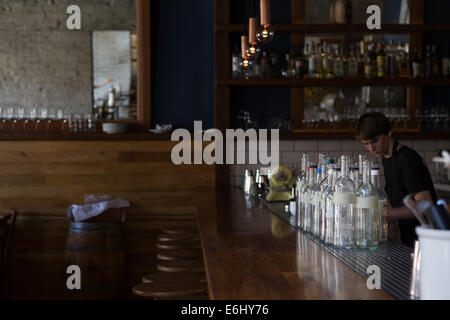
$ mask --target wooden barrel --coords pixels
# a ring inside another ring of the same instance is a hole
[[[82,223],[70,222],[65,254],[66,262],[66,268],[71,265],[79,266],[81,271],[81,290],[74,289],[70,291],[71,298],[88,299],[112,299],[121,298],[124,291],[124,285],[126,266],[126,257],[123,236],[123,224],[119,222],[80,222]]]

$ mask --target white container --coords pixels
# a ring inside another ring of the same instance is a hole
[[[419,238],[421,255],[420,276],[420,300],[450,300],[450,231],[442,230],[428,229],[420,227],[416,227],[416,232]]]
[[[116,134],[123,133],[127,132],[128,126],[128,124],[126,123],[103,123],[102,125],[102,129],[104,133],[111,134]]]

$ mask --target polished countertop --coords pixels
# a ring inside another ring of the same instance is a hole
[[[228,189],[196,188],[195,193],[199,224],[210,298],[214,300],[287,300],[310,299],[394,299],[383,290],[369,290],[365,279],[327,251],[259,203],[245,199],[243,192],[237,188]]]

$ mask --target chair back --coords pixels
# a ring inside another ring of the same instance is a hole
[[[8,274],[11,258],[11,252],[14,233],[16,219],[17,217],[17,211],[14,209],[10,209],[6,215],[0,218],[0,299],[6,299],[7,293],[7,286]]]

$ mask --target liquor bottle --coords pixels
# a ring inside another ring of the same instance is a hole
[[[344,75],[344,66],[343,57],[342,57],[340,52],[339,47],[335,49],[335,55],[333,67],[334,72],[334,76],[337,78],[342,78]]]
[[[307,153],[302,155],[301,166],[301,171],[298,177],[297,176],[296,187],[296,219],[296,223],[297,227],[301,227],[301,214],[300,216],[301,208],[300,210],[301,202],[301,191],[303,187],[307,181],[307,177],[308,172],[307,169],[308,157]]]
[[[386,49],[386,74],[387,78],[391,79],[396,78],[398,73],[397,70],[397,62],[395,48],[392,40],[391,39]]]
[[[334,194],[334,241],[334,245],[338,247],[353,248],[355,245],[355,238],[353,221],[354,217],[354,208],[356,200],[355,193],[355,187],[353,182],[349,177],[349,157],[344,154],[341,158],[341,176],[336,183],[336,190]]]
[[[295,49],[295,47],[292,47],[291,49],[290,56],[289,65],[288,78],[296,78],[295,58],[296,54]]]
[[[436,50],[436,46],[434,43],[432,46],[431,58],[432,68],[432,77],[435,78],[439,78],[440,76],[440,68],[437,54]]]
[[[412,68],[412,78],[414,79],[418,79],[422,77],[422,62],[420,58],[419,52],[418,50],[414,50],[414,57],[411,64]]]
[[[304,191],[304,197],[303,201],[305,205],[305,208],[303,220],[303,231],[308,233],[311,232],[311,221],[313,208],[312,195],[312,189],[316,182],[317,174],[317,165],[314,164],[310,165],[308,184]]]
[[[263,69],[261,63],[261,55],[258,54],[255,58],[254,60],[253,67],[253,74],[254,78],[259,78],[257,79],[263,78]]]
[[[268,53],[265,50],[262,55],[261,59],[262,75],[264,79],[268,79],[272,76],[271,75],[272,68]]]
[[[241,62],[241,54],[240,52],[237,44],[235,44],[234,47],[232,54],[232,78],[241,78],[242,74],[241,75],[241,70],[240,66]]]
[[[432,78],[432,64],[431,49],[430,45],[427,45],[426,48],[425,58],[424,65],[424,74],[426,79]]]
[[[377,189],[378,194],[377,217],[378,239],[379,243],[387,241],[388,230],[387,215],[387,199],[384,192],[380,187],[379,178],[379,166],[373,165],[371,172],[371,182]]]
[[[314,185],[310,188],[311,199],[311,203],[312,207],[311,208],[310,231],[313,237],[319,237],[320,233],[320,193],[321,189],[320,187],[322,180],[323,175],[322,174],[322,167],[320,164],[317,169],[317,173]]]
[[[328,77],[326,76],[327,70],[327,58],[328,60],[326,49],[326,42],[324,42],[320,47],[320,55],[319,53],[320,61],[319,63],[320,67],[319,73],[321,79],[325,79]]]
[[[283,63],[282,70],[281,74],[282,78],[289,78],[288,73],[289,75],[290,59],[290,54],[288,53],[285,54],[285,59]]]
[[[408,56],[408,54],[406,50],[406,44],[404,47],[400,46],[399,50],[398,59],[398,77],[401,78],[409,78],[410,76],[410,66]]]
[[[362,78],[363,76],[364,78],[365,68],[365,45],[364,41],[360,41],[360,48],[358,56],[358,77]]]
[[[332,79],[334,76],[333,68],[333,64],[334,58],[332,54],[330,45],[327,44],[325,50],[325,56],[323,60],[323,67],[326,79]]]
[[[328,244],[334,244],[334,231],[335,213],[335,209],[334,196],[336,188],[336,182],[340,177],[340,168],[333,166],[333,170],[330,190],[326,196],[326,201],[325,205],[326,209],[325,218],[326,218],[325,223],[325,238],[324,242]]]
[[[317,48],[314,44],[314,42],[311,46],[310,54],[308,58],[308,68],[309,78],[312,79],[316,79],[318,78],[319,66],[319,57],[317,53]]]
[[[296,190],[294,186],[291,190],[291,197],[289,201],[289,211],[291,215],[296,216]]]
[[[378,51],[376,61],[377,59],[377,77],[380,78],[385,78],[386,76],[386,54],[384,50],[384,46],[383,43],[380,43],[379,45],[379,49]]]
[[[306,190],[307,191],[310,184],[310,173],[311,169],[310,166],[311,164],[308,160],[306,168],[306,180],[301,186],[299,193],[299,210],[297,221],[297,222],[301,224],[297,226],[301,228],[300,229],[304,230],[305,222],[305,217],[306,205],[308,201],[307,197],[306,199],[307,194]]]
[[[358,249],[366,249],[372,251],[376,250],[378,247],[377,233],[378,233],[377,225],[378,205],[378,190],[371,182],[371,168],[369,159],[363,162],[363,182],[357,191],[356,200],[355,238],[356,240],[356,245]]]
[[[349,62],[348,67],[349,65],[348,72],[349,77],[357,77],[358,75],[358,60],[356,56],[355,51],[353,46],[351,46],[351,50]]]
[[[447,45],[444,45],[442,63],[442,74],[443,78],[448,78],[449,76],[449,63],[450,61],[448,53],[448,49]]]
[[[323,180],[320,186],[319,202],[319,239],[325,242],[326,230],[326,196],[331,190],[332,177],[333,173],[331,159],[328,159],[326,163],[322,165],[322,171],[324,172],[323,176]]]
[[[295,61],[296,77],[300,79],[304,77],[305,71],[306,60],[304,56],[303,55],[303,51],[302,46],[299,46],[297,55]]]
[[[374,78],[375,71],[374,68],[374,62],[376,65],[376,55],[374,52],[374,46],[373,44],[369,44],[368,47],[368,53],[366,54],[365,63],[365,69],[364,74],[365,78],[371,79]],[[375,58],[375,63],[374,61]]]
[[[275,52],[271,52],[270,55],[270,61],[272,68],[272,78],[280,78],[281,76],[281,69],[278,57],[278,54]]]

